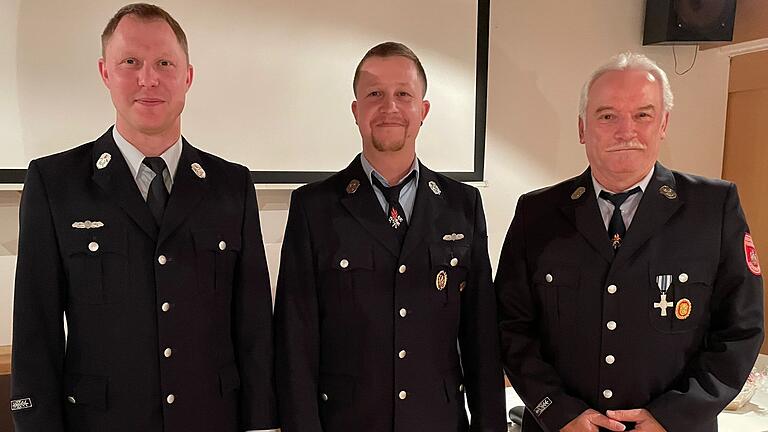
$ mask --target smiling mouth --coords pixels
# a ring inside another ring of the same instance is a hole
[[[158,105],[164,103],[164,101],[160,99],[152,98],[142,98],[134,100],[136,101],[134,102],[142,105],[151,106],[153,106]]]

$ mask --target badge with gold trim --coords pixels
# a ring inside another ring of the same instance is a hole
[[[579,199],[585,192],[586,190],[587,189],[581,186],[574,190],[573,193],[571,194],[571,198],[572,200],[576,200]]]
[[[683,320],[687,319],[690,315],[692,311],[692,304],[690,300],[686,298],[681,298],[677,303],[675,309],[675,315],[677,319]]]
[[[447,282],[447,273],[443,270],[442,270],[437,273],[435,284],[436,282],[436,288],[440,291],[441,291],[446,288]]]
[[[358,189],[360,185],[360,181],[356,179],[352,179],[348,184],[346,188],[346,192],[349,194],[354,194]]]

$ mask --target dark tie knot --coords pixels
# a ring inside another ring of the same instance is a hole
[[[600,191],[599,196],[601,198],[609,201],[613,204],[615,208],[619,208],[630,196],[641,191],[641,187],[637,186],[636,187],[628,191],[620,193],[612,194],[604,190]]]
[[[157,175],[161,176],[166,167],[166,163],[162,157],[144,157],[143,164],[147,166]]]
[[[392,203],[392,202],[396,203],[399,202],[399,198],[402,188],[410,182],[416,175],[416,171],[414,170],[405,178],[397,185],[389,187],[384,186],[382,182],[374,175],[371,175],[372,182],[383,194],[388,202]]]

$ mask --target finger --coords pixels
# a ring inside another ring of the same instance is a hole
[[[611,418],[620,421],[639,421],[645,419],[644,413],[644,409],[631,409],[629,410],[608,410],[606,414]]]
[[[617,421],[605,416],[601,414],[595,414],[589,418],[590,422],[595,425],[605,428],[611,431],[620,432],[625,430],[625,426],[621,423]]]

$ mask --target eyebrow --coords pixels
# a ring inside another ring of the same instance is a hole
[[[595,110],[595,114],[598,114],[604,111],[612,110],[616,109],[614,107],[610,106],[600,106]],[[641,111],[652,110],[650,111],[655,111],[655,107],[653,104],[649,104],[644,106],[637,108],[637,110]]]

